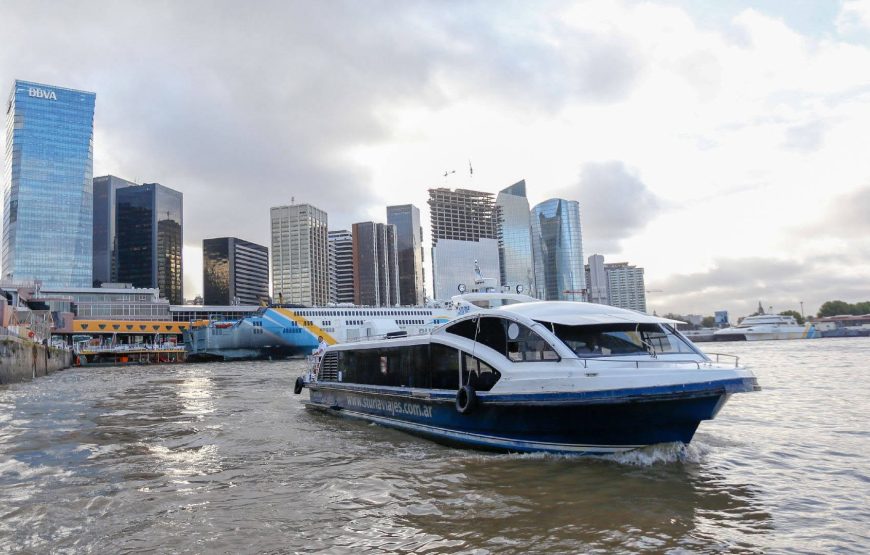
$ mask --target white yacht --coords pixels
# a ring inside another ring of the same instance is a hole
[[[763,314],[746,317],[736,326],[718,330],[713,335],[713,341],[745,341],[796,339],[805,339],[819,337],[813,324],[799,325],[793,316],[769,314]]]
[[[606,454],[666,442],[690,442],[700,422],[714,417],[732,394],[758,390],[756,377],[733,359],[722,363],[699,350],[673,327],[674,321],[608,306],[576,302],[527,302],[468,313],[421,335],[392,336],[329,346],[315,364],[312,375],[296,379],[295,394],[309,388],[308,408],[369,421],[451,444],[498,451]]]

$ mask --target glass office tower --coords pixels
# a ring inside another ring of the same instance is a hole
[[[395,306],[400,303],[399,282],[399,261],[397,252],[396,229],[394,225],[369,222],[354,223],[352,229],[353,263],[354,303],[363,306]]]
[[[534,266],[532,254],[530,209],[526,193],[526,182],[522,180],[499,192],[496,198],[496,205],[500,207],[502,220],[501,224],[499,250],[499,257],[501,284],[509,287],[514,291],[521,290],[524,294],[535,295],[535,289]]]
[[[256,305],[268,300],[268,290],[269,272],[267,247],[232,237],[203,239],[203,289],[204,305]]]
[[[482,291],[499,286],[499,261],[500,209],[495,203],[491,193],[460,189],[429,189],[432,232],[433,294],[435,299],[445,301],[458,294],[460,286],[464,286],[468,292]]]
[[[118,189],[116,193],[116,223],[118,262],[118,281],[132,284],[136,287],[159,288],[161,295],[173,304],[183,304],[183,270],[182,266],[183,226],[183,194],[159,184],[153,183]]]
[[[99,287],[103,283],[113,283],[118,281],[117,276],[116,211],[116,190],[125,187],[136,186],[135,183],[110,175],[93,178],[93,287]]]
[[[3,203],[2,276],[17,281],[41,280],[43,286],[64,287],[90,287],[92,283],[92,170],[93,122],[95,97],[93,93],[16,80],[7,104],[6,148],[3,181]]]
[[[579,202],[560,199],[550,199],[535,206],[532,210],[532,242],[537,291],[537,297],[543,300],[570,300],[583,301],[586,297],[585,270],[582,249],[582,238],[580,222]]]
[[[423,267],[424,261],[422,239],[422,228],[420,224],[420,210],[412,204],[387,206],[387,223],[396,226],[396,239],[398,251],[399,271],[399,295],[401,304],[409,306],[422,306],[424,302],[424,287],[425,279]]]

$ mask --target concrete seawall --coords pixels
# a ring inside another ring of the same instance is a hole
[[[0,384],[7,384],[31,380],[71,366],[72,362],[72,355],[70,351],[46,346],[17,338],[17,337],[6,336],[0,338]]]

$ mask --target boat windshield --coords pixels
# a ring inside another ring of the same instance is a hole
[[[656,324],[638,324],[626,323],[591,325],[564,325],[545,322],[539,322],[552,330],[556,336],[581,358],[608,356],[620,356],[644,354],[701,354],[695,347],[667,325]]]

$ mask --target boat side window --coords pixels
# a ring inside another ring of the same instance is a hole
[[[446,330],[445,332],[469,339],[474,340],[477,333],[477,318],[472,318],[470,319],[464,320],[450,326]]]
[[[662,354],[689,353],[698,354],[696,349],[674,332],[672,328],[655,323],[638,324],[620,323],[582,326],[554,325],[554,333],[580,357],[632,355],[649,353]]]
[[[507,322],[507,355],[510,360],[516,362],[541,361],[546,361],[559,360],[559,356],[547,342],[536,333],[529,328],[521,324],[514,322]]]
[[[474,340],[495,350],[515,362],[559,360],[559,356],[547,342],[536,333],[526,326],[503,318],[485,317],[478,319],[471,319],[460,322],[447,328],[447,332]]]
[[[430,387],[430,377],[428,367],[428,349],[426,345],[412,345],[410,346],[342,351],[339,363],[343,382],[382,386],[425,388]]]
[[[431,387],[434,389],[447,389],[454,390],[458,389],[459,363],[459,352],[457,349],[436,343],[431,343],[429,351],[429,366],[431,374]]]
[[[490,391],[501,376],[499,372],[484,362],[468,353],[462,353],[462,380],[463,384],[469,384],[479,391]]]

